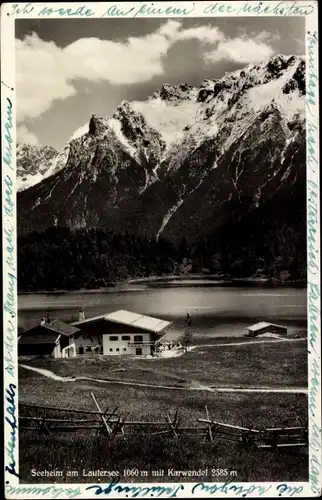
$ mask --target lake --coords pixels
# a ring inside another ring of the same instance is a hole
[[[65,321],[78,319],[78,311],[83,306],[86,317],[103,314],[122,309],[167,319],[173,322],[168,334],[169,340],[173,340],[181,334],[186,326],[186,313],[190,314],[192,321],[192,333],[197,338],[241,336],[246,333],[246,327],[258,321],[269,321],[287,326],[289,334],[306,331],[307,311],[306,288],[255,286],[223,286],[206,282],[193,283],[188,281],[177,286],[173,283],[145,283],[121,285],[102,291],[80,291],[61,293],[46,293],[22,294],[18,296],[18,323],[25,328],[34,327],[49,310],[51,318],[58,318]]]

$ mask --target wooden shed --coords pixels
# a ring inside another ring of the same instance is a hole
[[[287,335],[287,328],[283,326],[267,322],[260,322],[246,328],[248,332],[247,336],[255,337],[256,336],[261,335],[265,333],[271,333],[276,334]]]

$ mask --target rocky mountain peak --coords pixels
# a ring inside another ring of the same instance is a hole
[[[266,67],[271,73],[276,74],[277,74],[287,68],[293,63],[296,61],[296,56],[293,55],[289,56],[281,54],[278,54],[271,58]]]
[[[40,182],[46,177],[51,174],[56,165],[56,159],[59,154],[57,150],[50,146],[40,146],[18,142],[16,150],[17,172],[17,190],[27,189],[30,186]]]
[[[159,91],[145,101],[122,101],[111,118],[92,115],[88,132],[69,143],[69,156],[66,165],[54,176],[20,195],[19,227],[24,231],[51,226],[54,222],[71,227],[103,227],[120,231],[134,231],[149,237],[167,236],[174,239],[184,235],[193,241],[222,227],[230,227],[237,215],[240,219],[265,206],[280,195],[281,199],[296,203],[295,192],[301,192],[305,177],[305,63],[301,57],[276,55],[269,60],[226,74],[220,79],[207,78],[198,88],[185,84],[176,85],[164,84]]]
[[[166,83],[161,86],[160,91],[154,93],[152,98],[159,98],[164,101],[168,101],[173,103],[183,101],[192,100],[196,97],[197,89],[194,87],[186,83],[182,83],[177,85],[171,85]]]
[[[95,114],[93,114],[90,120],[89,125],[89,134],[95,136],[101,136],[105,134],[108,127],[108,118],[104,117],[99,117]]]

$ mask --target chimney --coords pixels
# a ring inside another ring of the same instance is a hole
[[[79,321],[84,321],[85,319],[85,314],[83,309],[80,309],[79,312]]]
[[[46,323],[45,318],[41,318],[40,323],[40,325],[44,325]]]
[[[46,313],[46,318],[45,322],[48,323],[52,322],[51,321],[49,312]]]

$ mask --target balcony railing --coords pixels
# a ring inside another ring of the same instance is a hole
[[[155,342],[153,341],[131,341],[133,342],[128,342],[128,345],[129,347],[134,346],[151,346],[155,345]]]

